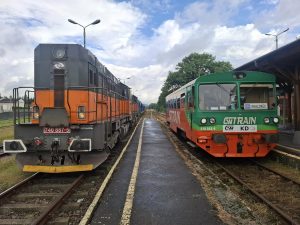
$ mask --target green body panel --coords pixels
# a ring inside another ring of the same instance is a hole
[[[236,83],[238,86],[242,83],[262,83],[275,84],[275,77],[274,75],[261,72],[244,72],[246,75],[246,77],[239,79],[234,78],[233,72],[229,72],[225,73],[219,73],[201,76],[195,80],[194,87],[194,92],[193,96],[194,102],[194,108],[188,108],[188,101],[187,97],[189,92],[191,92],[191,87],[186,88],[185,111],[186,117],[190,125],[192,124],[192,129],[202,131],[223,131],[224,119],[226,117],[236,117],[251,118],[255,118],[255,124],[252,125],[257,125],[257,131],[269,130],[277,130],[278,125],[273,123],[267,124],[264,123],[264,118],[267,117],[272,118],[277,116],[277,106],[273,109],[251,110],[245,110],[240,108],[240,98],[239,87],[237,92],[238,98],[238,108],[235,110],[218,110],[204,111],[199,109],[199,84],[211,84],[218,83],[222,84],[229,83]],[[208,122],[205,125],[201,124],[200,121],[202,118],[206,118],[207,122],[213,116],[216,120],[216,124],[211,124]],[[274,90],[273,96],[276,96],[275,89]],[[193,120],[191,122],[191,115]],[[238,125],[236,123],[231,125]]]

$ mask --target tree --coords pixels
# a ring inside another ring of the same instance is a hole
[[[223,72],[232,70],[233,68],[230,62],[222,61],[216,61],[216,58],[210,54],[206,53],[198,54],[200,53],[192,53],[176,65],[176,71],[170,71],[166,80],[161,90],[161,93],[158,100],[157,107],[159,111],[165,111],[165,97],[172,92],[176,90],[187,83],[193,80],[202,75],[219,72]]]
[[[148,106],[149,109],[155,109],[156,111],[157,107],[157,103],[150,103]]]

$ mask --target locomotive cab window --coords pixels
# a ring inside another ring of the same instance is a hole
[[[94,75],[92,70],[89,70],[89,84],[92,85],[94,84]]]
[[[237,109],[238,102],[237,95],[237,85],[235,84],[224,84],[218,83],[216,84],[207,84],[199,85],[199,106],[200,110],[204,110],[208,111],[215,110],[232,110]]]
[[[248,110],[255,110],[272,109],[275,107],[274,86],[273,84],[262,84],[254,83],[256,84],[246,83],[248,84],[242,83],[244,84],[240,84],[240,99],[241,109]]]

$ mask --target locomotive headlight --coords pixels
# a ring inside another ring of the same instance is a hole
[[[39,119],[39,110],[38,106],[34,106],[32,112],[33,110],[33,119]]]
[[[207,123],[207,119],[205,118],[203,118],[200,120],[201,124],[206,124]]]
[[[56,69],[65,69],[65,64],[62,62],[54,62],[53,66],[55,70]]]
[[[270,119],[267,117],[264,118],[264,123],[269,124],[270,123]]]
[[[212,118],[209,119],[210,124],[215,124],[216,123],[216,119],[212,117]]]
[[[279,118],[278,117],[274,117],[273,120],[273,121],[275,124],[279,123]]]
[[[53,53],[53,56],[57,59],[62,59],[65,55],[65,49],[55,49]]]
[[[78,109],[78,118],[81,119],[85,119],[85,115],[86,115],[85,111],[85,107],[83,106],[79,106]]]

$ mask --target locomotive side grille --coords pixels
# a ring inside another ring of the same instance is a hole
[[[64,107],[64,76],[62,75],[54,75],[54,107]]]

